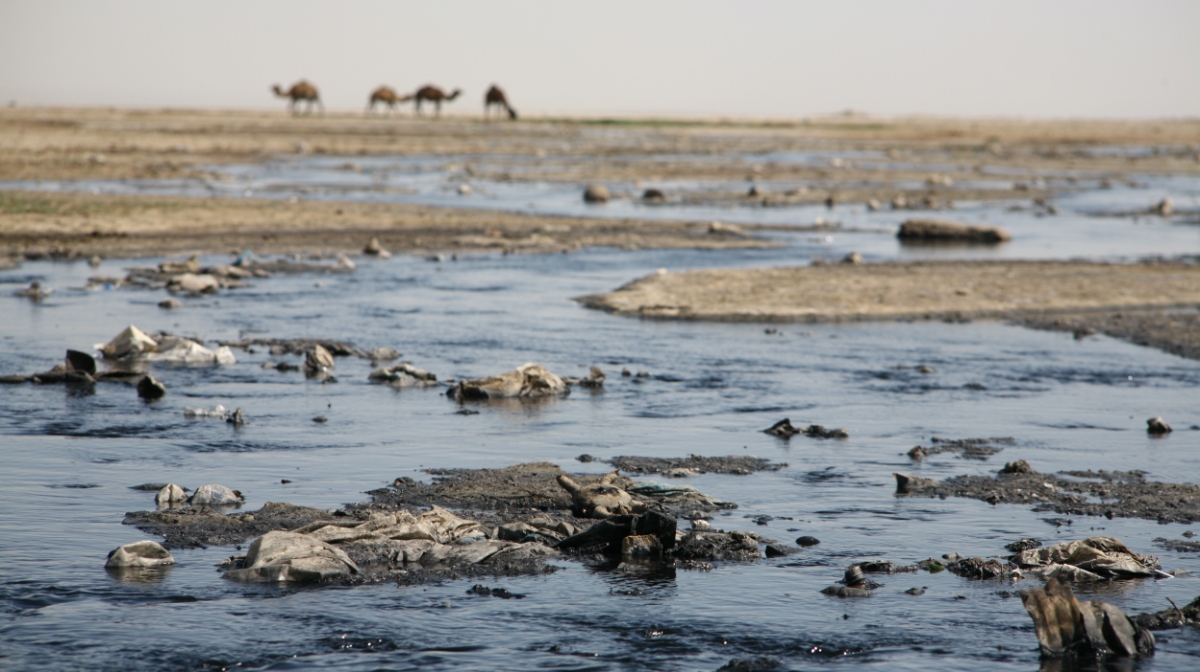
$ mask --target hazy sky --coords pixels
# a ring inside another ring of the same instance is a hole
[[[446,109],[475,113],[490,82],[502,84],[516,108],[526,113],[708,115],[794,117],[852,108],[878,114],[1129,117],[1200,116],[1200,1],[1012,0],[1003,1],[947,0],[805,2],[781,0],[576,2],[571,0],[343,1],[0,0],[0,104],[240,107],[283,107],[267,91],[272,82],[286,86],[303,77],[317,84],[328,109],[362,109],[371,90],[382,82],[407,91],[426,83],[464,88],[464,97]]]

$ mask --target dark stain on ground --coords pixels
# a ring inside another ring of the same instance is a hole
[[[661,474],[676,469],[691,469],[701,473],[744,475],[759,471],[777,471],[789,465],[785,463],[773,463],[766,459],[748,456],[704,457],[697,455],[690,455],[683,458],[661,458],[634,456],[616,456],[606,461],[620,471],[641,474]]]

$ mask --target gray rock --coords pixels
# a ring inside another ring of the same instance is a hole
[[[462,381],[447,393],[457,401],[507,398],[533,398],[563,395],[569,394],[569,389],[561,378],[535,363],[528,363],[514,370],[494,376]]]
[[[1163,435],[1173,431],[1169,424],[1161,417],[1154,417],[1147,420],[1147,432],[1152,435]]]
[[[182,307],[183,303],[179,300],[173,297],[169,297],[164,299],[157,304],[160,308],[167,310],[174,310]]]
[[[138,396],[144,399],[151,400],[155,400],[164,397],[167,391],[166,387],[160,382],[150,375],[146,375],[138,382],[137,387]]]
[[[314,375],[327,373],[333,370],[335,366],[333,357],[328,350],[318,343],[306,352],[305,368],[306,372]]]
[[[896,236],[902,241],[911,242],[950,242],[997,243],[1011,240],[1011,235],[1006,231],[998,227],[969,225],[955,222],[927,219],[911,219],[903,222]]]
[[[241,492],[219,484],[208,484],[197,489],[189,501],[193,506],[208,506],[212,507],[239,506],[246,500]]]
[[[160,489],[155,498],[155,503],[160,506],[168,506],[174,504],[180,504],[186,501],[188,497],[186,493],[182,487],[175,484],[169,484]]]

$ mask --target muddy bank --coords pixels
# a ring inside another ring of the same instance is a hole
[[[1088,312],[1046,315],[1026,315],[1015,319],[1019,324],[1033,328],[1073,333],[1078,340],[1096,334],[1100,334],[1163,350],[1187,358],[1200,359],[1200,311],[1196,307],[1167,310],[1129,310]]]
[[[268,502],[259,510],[229,512],[200,507],[131,512],[126,514],[124,523],[145,532],[164,537],[163,545],[169,549],[200,548],[211,546],[233,546],[270,531],[296,529],[317,521],[333,521],[348,514],[342,511],[332,511],[281,503]]]
[[[764,248],[778,244],[745,234],[710,229],[707,223],[575,218],[408,205],[310,201],[298,202],[219,198],[147,197],[0,191],[0,215],[5,223],[0,232],[0,257],[58,258],[133,257],[189,253],[238,253],[249,248],[259,253],[308,252],[359,252],[374,237],[383,248],[397,253],[494,251],[542,253],[572,251],[584,247],[607,246],[625,249],[662,248]]]
[[[835,322],[869,320],[961,319],[1029,316],[1063,312],[1106,311],[1200,305],[1200,265],[1189,263],[1114,264],[1082,262],[978,261],[974,262],[922,262],[821,265],[787,268],[701,270],[649,275],[609,293],[579,297],[582,305],[622,315],[666,319],[748,322]]]
[[[1007,465],[993,477],[962,475],[939,481],[896,474],[898,496],[941,497],[963,497],[986,501],[992,504],[1019,504],[1032,505],[1034,511],[1047,511],[1063,514],[1147,519],[1165,523],[1191,523],[1200,519],[1200,485],[1147,481],[1143,472],[1073,471],[1056,474],[1040,474],[1022,460]]]
[[[691,455],[684,458],[657,458],[637,456],[617,456],[604,461],[621,471],[640,474],[662,474],[678,477],[707,473],[741,475],[745,475],[758,471],[777,471],[788,466],[786,463],[773,463],[765,459],[749,456],[705,457],[697,455]]]

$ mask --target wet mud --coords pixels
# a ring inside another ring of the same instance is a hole
[[[1137,344],[1155,348],[1191,359],[1200,359],[1200,311],[1194,307],[1172,310],[1128,310],[1075,313],[1050,315],[1030,315],[1017,318],[1016,322],[1027,327],[1072,333],[1076,339],[1084,339],[1097,334],[1102,334]]]
[[[295,530],[318,521],[335,522],[346,513],[280,503],[267,502],[261,509],[253,511],[239,511],[217,510],[203,507],[131,512],[126,514],[124,523],[145,532],[164,537],[163,545],[169,549],[200,548],[211,546],[234,546],[271,531],[280,530]]]
[[[684,458],[659,458],[639,456],[617,456],[604,461],[621,471],[638,474],[662,474],[681,477],[706,473],[744,475],[759,471],[776,471],[789,465],[785,463],[774,463],[769,460],[750,456],[704,457],[696,455],[691,455]]]
[[[1135,518],[1154,520],[1161,523],[1191,523],[1200,519],[1200,486],[1186,483],[1165,483],[1147,480],[1143,471],[1065,471],[1058,474],[1040,474],[1022,462],[1008,464],[995,477],[963,475],[941,481],[897,475],[897,496],[942,497],[963,497],[986,501],[992,504],[1015,504],[1032,505],[1034,511],[1048,511],[1066,515]]]

